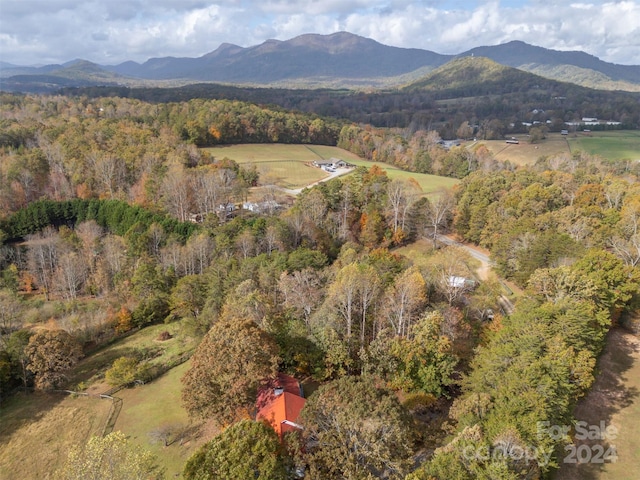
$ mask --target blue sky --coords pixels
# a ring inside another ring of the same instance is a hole
[[[128,60],[143,62],[151,57],[174,56],[198,57],[212,51],[222,43],[231,43],[246,47],[259,44],[268,39],[286,40],[305,33],[329,34],[339,31],[346,31],[376,40],[386,45],[419,48],[447,54],[458,53],[480,45],[495,45],[512,40],[521,40],[534,45],[560,50],[582,50],[609,62],[640,65],[640,0],[329,0],[0,0],[0,60],[21,65],[60,63],[79,58],[102,64],[115,64]]]

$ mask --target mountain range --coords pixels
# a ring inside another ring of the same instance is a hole
[[[253,86],[363,88],[397,87],[417,81],[444,64],[461,57],[486,57],[500,64],[552,79],[604,90],[640,91],[640,66],[631,66],[608,63],[586,53],[577,51],[557,51],[514,41],[495,46],[481,46],[456,55],[445,55],[427,50],[386,46],[373,40],[345,32],[329,35],[307,34],[285,41],[269,40],[259,45],[246,48],[230,44],[223,44],[214,51],[197,58],[171,57],[152,58],[142,64],[130,61],[115,65],[100,65],[84,60],[74,60],[61,65],[49,65],[41,67],[26,67],[0,62],[0,91],[53,91],[61,87],[107,85],[146,86],[174,86],[192,83],[211,82]]]

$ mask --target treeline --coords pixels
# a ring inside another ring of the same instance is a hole
[[[444,148],[440,137],[436,131],[426,131],[420,130],[412,133],[405,130],[374,128],[370,126],[347,125],[342,128],[338,142],[338,146],[354,153],[370,161],[392,164],[403,170],[437,175],[456,178],[463,178],[477,169],[490,170],[511,167],[507,162],[497,162],[486,148],[480,144],[474,151],[461,147]],[[466,121],[459,127],[460,133],[467,132],[466,136],[470,135],[473,130]],[[492,135],[500,135],[492,131]]]
[[[573,423],[572,413],[578,399],[586,393],[594,380],[596,360],[603,347],[606,334],[621,308],[631,309],[637,306],[640,277],[637,272],[610,253],[592,249],[570,266],[538,270],[527,284],[526,298],[519,302],[515,313],[504,320],[500,329],[492,335],[487,343],[479,348],[472,362],[470,373],[462,381],[463,393],[453,404],[449,414],[457,424],[456,434],[450,443],[436,450],[434,457],[409,478],[414,479],[442,479],[469,480],[488,477],[498,479],[547,477],[566,456],[565,446],[571,442],[570,436],[558,432],[569,431]]]
[[[58,228],[65,226],[72,228],[78,224],[89,221],[94,221],[101,227],[112,234],[123,236],[134,227],[146,230],[153,224],[158,225],[168,234],[184,242],[198,229],[197,225],[191,222],[181,222],[165,214],[154,213],[139,206],[135,206],[119,200],[103,200],[93,199],[89,200],[76,199],[58,202],[49,200],[42,200],[31,203],[28,207],[20,210],[5,220],[0,222],[0,238],[7,242],[11,242],[23,239],[28,235],[37,233],[49,226]]]
[[[607,333],[612,326],[626,322],[629,314],[638,308],[640,285],[640,237],[636,228],[640,212],[638,183],[600,172],[588,158],[561,156],[541,160],[536,169],[521,168],[514,171],[477,172],[464,179],[456,194],[457,206],[453,227],[465,240],[480,244],[490,249],[498,271],[523,287],[526,295],[517,303],[515,312],[502,320],[501,325],[476,352],[470,370],[461,383],[463,392],[450,409],[450,416],[456,425],[456,433],[450,443],[436,450],[434,457],[410,477],[411,479],[540,478],[549,475],[563,458],[570,438],[557,432],[572,425],[572,412],[577,400],[586,393],[594,380],[596,360],[602,351]]]

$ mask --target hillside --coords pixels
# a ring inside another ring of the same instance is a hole
[[[592,55],[578,51],[559,51],[530,45],[520,41],[512,41],[500,45],[478,47],[460,54],[460,56],[480,56],[489,58],[501,64],[540,75],[547,78],[574,83],[587,87],[614,90],[640,91],[640,66],[621,65],[604,62]]]
[[[403,90],[408,91],[423,90],[435,92],[446,92],[450,95],[463,97],[520,92],[525,93],[533,89],[539,89],[543,86],[551,85],[555,83],[544,78],[502,65],[488,58],[467,56],[455,59],[429,73],[422,79],[408,85]]]

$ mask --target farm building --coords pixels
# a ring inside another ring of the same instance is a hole
[[[257,202],[243,202],[242,209],[250,211],[254,213],[273,212],[279,209],[281,206],[280,204],[272,200],[271,201]]]
[[[352,168],[356,166],[341,159],[332,158],[327,161],[314,161],[313,166],[317,167],[329,172],[333,172],[339,168]]]
[[[476,288],[477,284],[475,280],[463,277],[457,276],[450,276],[447,283],[451,287],[461,289],[472,290]]]

